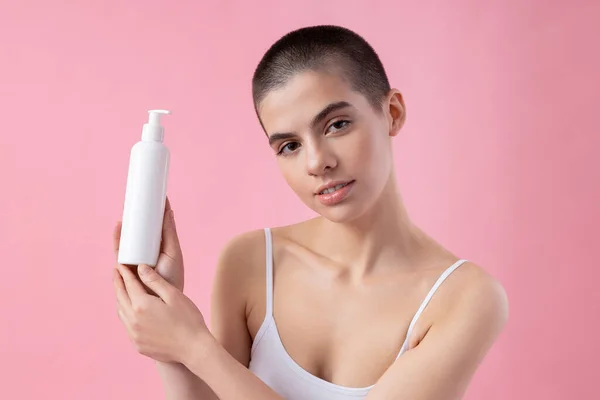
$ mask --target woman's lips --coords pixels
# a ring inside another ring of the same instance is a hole
[[[348,196],[352,189],[354,185],[355,181],[353,180],[345,183],[337,183],[333,185],[337,187],[337,189],[334,187],[325,191],[325,193],[319,193],[316,195],[319,200],[323,205],[330,206],[338,204],[344,200]]]

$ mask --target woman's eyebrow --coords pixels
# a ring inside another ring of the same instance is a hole
[[[340,101],[338,102],[331,103],[321,110],[313,119],[311,125],[313,128],[316,126],[331,113],[340,109],[348,107],[352,107],[352,105],[346,101]]]
[[[331,113],[338,110],[352,106],[349,102],[345,101],[340,101],[331,103],[322,109],[313,119],[311,123],[311,128],[316,126]],[[287,133],[274,133],[269,136],[269,145],[271,145],[275,142],[282,140],[289,139],[295,136],[295,134],[285,132]]]
[[[289,139],[295,137],[296,135],[292,133],[274,133],[268,136],[269,145],[273,145],[273,143],[277,142],[277,141]]]

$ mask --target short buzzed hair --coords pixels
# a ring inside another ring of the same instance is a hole
[[[381,103],[390,90],[390,85],[387,75],[378,55],[368,42],[358,34],[344,27],[329,25],[320,25],[301,28],[288,33],[282,37],[269,48],[259,63],[254,73],[252,81],[252,90],[254,105],[257,112],[260,103],[270,91],[282,87],[297,73],[307,71],[331,71],[341,73],[343,78],[348,81],[352,89],[362,94],[375,109],[380,109]]]

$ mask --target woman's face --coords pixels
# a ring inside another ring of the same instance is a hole
[[[259,115],[268,137],[270,145],[277,157],[279,167],[287,183],[307,206],[324,217],[336,222],[347,222],[360,216],[376,202],[390,178],[393,166],[391,143],[391,138],[397,134],[404,120],[404,108],[401,95],[394,90],[384,102],[383,112],[377,112],[363,95],[351,90],[350,86],[338,75],[312,71],[297,74],[282,88],[269,92],[259,106]]]

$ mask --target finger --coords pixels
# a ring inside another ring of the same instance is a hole
[[[163,226],[162,229],[162,252],[171,258],[178,259],[181,257],[181,248],[177,233],[173,211],[169,200],[167,196],[165,207]]]
[[[168,195],[166,195],[165,198],[166,198],[165,205],[165,210],[170,210],[172,209]]]
[[[123,279],[124,285],[132,306],[134,306],[142,299],[147,296],[146,290],[144,288],[141,282],[137,278],[134,273],[128,267],[118,263],[117,267],[120,274]]]
[[[138,282],[142,282],[141,281],[138,276],[138,265],[124,264],[126,265],[122,265],[127,269],[128,269]],[[147,287],[144,284],[143,287],[147,294],[153,295],[153,296],[157,297],[155,293]]]
[[[128,318],[125,314],[123,310],[119,308],[117,312],[119,318],[124,326],[130,340],[131,340],[132,335],[132,331],[130,323]]]
[[[114,228],[113,233],[113,247],[115,255],[116,257],[118,254],[120,243],[121,231],[122,225],[122,221],[117,221],[117,223]]]
[[[122,277],[119,271],[115,268],[113,271],[113,284],[116,297],[119,309],[125,312],[129,312],[131,305],[131,301],[128,294]]]
[[[127,317],[122,309],[118,308],[117,313],[119,318],[126,330],[129,336],[131,330],[130,327],[128,317]]]
[[[126,322],[126,318],[123,313],[122,309],[119,306],[117,309],[117,313],[119,318],[124,325]]]
[[[138,271],[141,281],[147,286],[167,304],[171,303],[172,300],[177,290],[177,289],[168,282],[152,268],[144,264],[140,264],[138,267]]]

